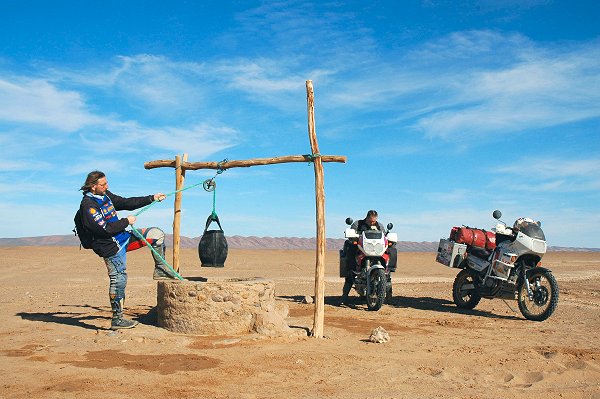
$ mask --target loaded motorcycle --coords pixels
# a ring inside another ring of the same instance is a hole
[[[347,284],[353,286],[361,298],[366,298],[368,310],[378,311],[384,303],[390,301],[392,297],[392,291],[391,272],[396,270],[397,254],[395,246],[397,241],[397,234],[388,231],[393,228],[393,223],[388,223],[386,232],[378,230],[375,226],[369,229],[358,231],[351,227],[345,229],[345,241],[344,249],[340,250],[340,277],[345,277]],[[350,217],[345,220],[347,225],[352,225],[353,221]]]
[[[466,226],[452,228],[449,239],[440,239],[436,261],[446,266],[461,269],[453,282],[453,301],[459,308],[474,309],[482,298],[516,299],[520,310],[527,320],[542,321],[550,317],[557,307],[560,288],[550,270],[541,266],[541,260],[547,249],[545,236],[541,228],[541,223],[528,218],[518,218],[511,229],[500,220],[502,213],[497,209],[492,215],[499,222],[493,231],[487,231]]]

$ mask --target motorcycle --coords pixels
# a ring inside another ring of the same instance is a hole
[[[541,223],[528,218],[519,218],[511,228],[501,221],[502,213],[497,209],[492,215],[498,222],[493,232],[467,227],[453,227],[449,238],[440,240],[436,261],[446,266],[461,269],[453,282],[453,301],[459,308],[474,309],[482,298],[491,299],[495,298],[517,300],[520,311],[527,320],[543,321],[550,317],[557,307],[559,295],[559,287],[550,269],[542,267],[541,260],[547,249],[546,239],[541,227]]]
[[[395,246],[397,242],[397,234],[388,231],[394,227],[390,222],[387,226],[388,232],[379,231],[374,227],[360,232],[350,227],[345,229],[345,236],[346,240],[344,249],[340,250],[340,277],[345,277],[346,283],[355,289],[361,298],[366,298],[368,310],[376,311],[380,309],[384,303],[390,301],[392,297],[392,289],[391,272],[396,270],[397,254]],[[345,220],[347,225],[352,225],[353,221],[350,217]],[[350,258],[354,252],[354,263]],[[354,251],[350,250],[350,246],[355,247]]]

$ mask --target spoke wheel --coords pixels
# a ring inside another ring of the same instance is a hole
[[[550,317],[556,308],[558,303],[559,291],[558,285],[554,277],[549,271],[543,270],[530,272],[528,280],[533,293],[532,298],[528,297],[527,289],[524,279],[518,284],[518,303],[520,311],[526,319],[536,321],[543,321]]]
[[[468,269],[463,269],[456,277],[453,284],[453,300],[457,307],[467,309],[471,309],[475,308],[481,299],[481,295],[477,291],[475,287],[475,281],[473,276]]]
[[[371,272],[368,283],[370,288],[367,297],[367,308],[372,311],[376,311],[380,309],[383,304],[385,300],[386,292],[386,280],[385,271],[382,269],[376,269]]]

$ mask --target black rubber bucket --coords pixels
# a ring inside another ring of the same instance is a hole
[[[198,252],[202,267],[223,267],[228,254],[228,245],[223,231],[219,221],[218,216],[211,214],[207,220],[205,229],[198,246]],[[214,221],[218,224],[219,228],[218,230],[208,230],[209,226]]]

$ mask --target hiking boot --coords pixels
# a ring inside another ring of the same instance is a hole
[[[156,280],[174,279],[177,278],[172,271],[168,270],[169,267],[165,264],[163,262],[165,254],[165,246],[164,244],[154,248],[157,254],[153,252],[152,254],[154,258],[155,262],[155,266],[153,275],[153,279]]]
[[[170,273],[158,267],[155,267],[153,275],[153,280],[158,280],[175,279],[176,277]]]
[[[127,329],[132,328],[139,324],[138,322],[121,317],[122,318],[116,319],[112,319],[111,326],[111,330],[123,329]]]

